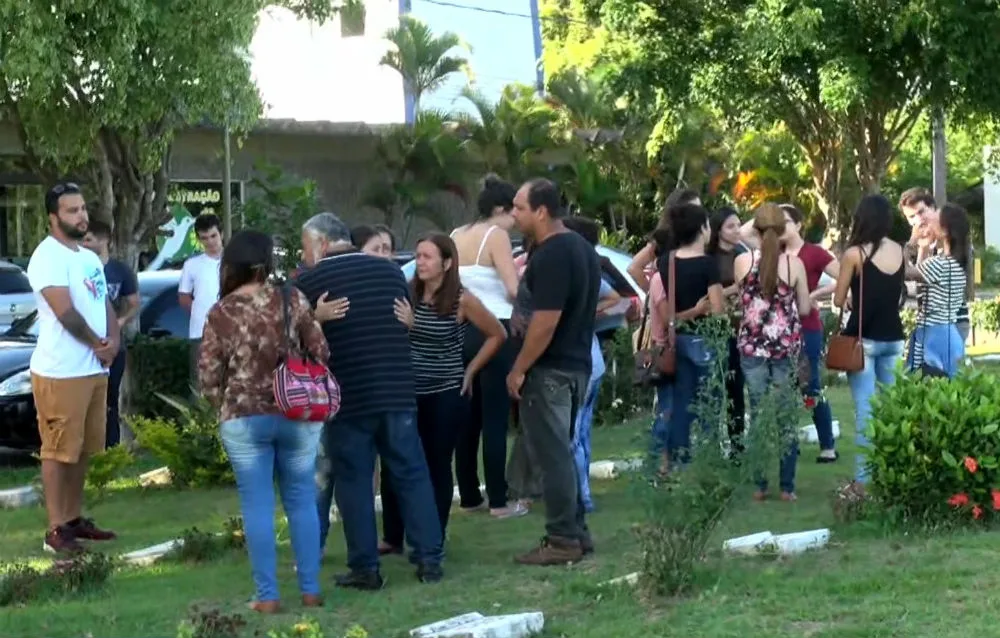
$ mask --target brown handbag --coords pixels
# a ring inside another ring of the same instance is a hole
[[[863,257],[859,273],[858,326],[858,336],[839,334],[832,336],[828,345],[826,364],[827,369],[845,372],[858,372],[864,369],[865,365],[862,339],[864,264],[867,258],[862,250]],[[843,325],[844,306],[840,310],[838,324]]]
[[[676,370],[675,298],[674,292],[675,286],[675,255],[670,252],[667,298],[668,309],[666,342],[662,345],[652,344],[651,329],[647,330],[650,311],[650,295],[647,294],[643,318],[637,335],[636,350],[634,357],[634,384],[639,385],[649,385],[658,382],[664,378],[673,376]]]

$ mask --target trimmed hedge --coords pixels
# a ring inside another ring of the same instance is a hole
[[[158,394],[181,397],[190,396],[190,341],[184,339],[154,338],[139,336],[128,347],[127,374],[130,380],[129,404],[127,410],[129,414],[151,418],[162,417],[174,418],[177,412],[156,395]]]

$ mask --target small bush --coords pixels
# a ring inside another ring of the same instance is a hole
[[[321,626],[316,620],[307,617],[301,619],[288,629],[275,629],[268,632],[268,638],[325,638],[325,634]],[[343,638],[368,638],[369,634],[362,626],[356,624],[349,627]]]
[[[216,560],[233,551],[245,549],[246,543],[243,527],[243,520],[239,517],[232,517],[225,522],[221,534],[199,530],[196,526],[186,530],[181,535],[182,544],[168,554],[167,559],[188,563],[202,563]]]
[[[135,458],[131,451],[124,445],[118,445],[103,451],[91,457],[89,461],[87,473],[87,486],[95,490],[99,495],[103,494],[110,483],[118,478],[130,467],[134,464]]]
[[[127,410],[129,414],[151,418],[171,416],[172,412],[167,404],[158,398],[159,394],[173,396],[189,396],[191,380],[190,375],[190,341],[182,339],[139,337],[128,346],[129,404]]]
[[[181,622],[177,631],[177,638],[239,638],[247,624],[246,620],[239,614],[227,614],[217,608],[194,605],[191,609],[187,620]]]
[[[160,395],[160,400],[173,406],[179,414],[178,421],[156,418],[133,417],[129,423],[140,446],[149,451],[169,468],[172,478],[172,484],[178,487],[206,487],[227,486],[235,484],[233,472],[220,438],[218,419],[214,410],[203,399],[189,405],[180,400]]]
[[[694,578],[696,567],[702,560],[719,522],[734,499],[745,493],[746,497],[756,476],[772,474],[793,433],[780,425],[797,422],[803,403],[799,389],[790,384],[785,391],[773,387],[752,411],[752,423],[744,437],[744,449],[736,462],[724,457],[721,449],[728,438],[727,427],[728,412],[725,403],[725,376],[728,372],[728,339],[732,329],[727,317],[698,322],[695,331],[704,338],[708,349],[714,357],[708,377],[690,408],[698,420],[692,425],[691,460],[684,468],[676,468],[665,480],[659,477],[641,482],[639,498],[644,506],[644,517],[636,529],[642,553],[641,585],[653,595],[675,595],[685,591]],[[649,467],[657,468],[660,459],[653,459]]]
[[[653,391],[648,388],[636,387],[633,382],[634,361],[632,339],[633,327],[626,327],[616,331],[614,338],[607,343],[604,349],[606,369],[598,395],[594,421],[594,425],[617,425],[635,418],[641,414],[650,412],[653,404]]]
[[[971,323],[977,330],[995,334],[1000,332],[1000,297],[992,299],[976,301],[970,304],[970,317]]]
[[[994,374],[965,366],[953,380],[925,378],[917,374],[901,375],[893,385],[882,389],[875,397],[869,429],[873,448],[868,459],[873,496],[897,517],[933,524],[953,521],[956,515],[967,520],[997,518],[1000,508],[1000,379]]]
[[[40,570],[26,564],[21,563],[10,565],[0,571],[0,606],[22,605],[33,601],[90,592],[103,587],[116,569],[118,563],[115,559],[100,553],[87,553],[68,560],[58,561],[46,570]]]

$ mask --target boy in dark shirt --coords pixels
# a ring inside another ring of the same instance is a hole
[[[508,390],[512,398],[520,401],[520,419],[530,451],[542,471],[543,497],[546,507],[546,537],[540,547],[515,559],[519,564],[552,565],[574,562],[594,549],[585,520],[585,508],[579,494],[573,450],[573,430],[577,412],[586,393],[592,366],[591,351],[601,277],[599,259],[592,246],[576,233],[567,231],[562,222],[563,211],[557,186],[549,180],[535,179],[522,186],[514,200],[514,213],[518,226],[534,247],[519,287],[511,323],[512,331],[523,344],[507,380]]]
[[[83,245],[98,255],[104,265],[104,270],[108,288],[108,297],[115,311],[120,329],[124,328],[138,313],[140,306],[137,277],[124,262],[110,257],[109,249],[111,230],[110,226],[98,220],[91,220],[88,225],[88,231],[83,240]],[[126,353],[125,342],[123,338],[118,353],[109,370],[109,377],[107,398],[108,406],[106,434],[106,448],[118,445],[121,437],[119,408],[120,398],[120,390],[126,364]]]

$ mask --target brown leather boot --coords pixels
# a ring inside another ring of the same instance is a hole
[[[323,599],[320,595],[306,594],[302,594],[302,604],[304,607],[315,608],[322,607],[324,603]]]
[[[264,614],[277,614],[280,610],[280,601],[274,600],[268,601],[254,601],[247,603],[248,609]]]
[[[553,536],[549,536],[543,539],[539,546],[530,552],[516,557],[515,562],[524,565],[549,566],[575,563],[582,559],[583,553],[580,541],[576,539]]]

